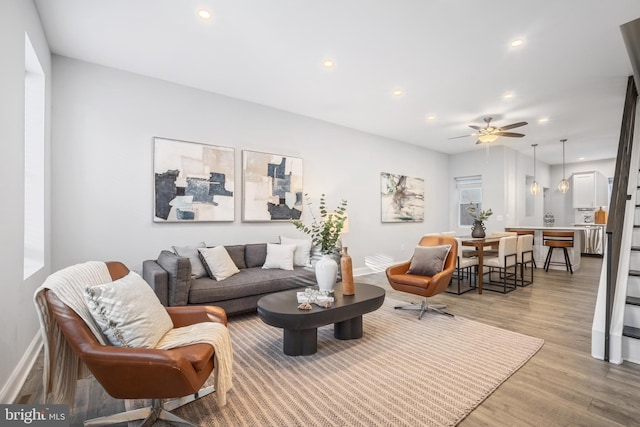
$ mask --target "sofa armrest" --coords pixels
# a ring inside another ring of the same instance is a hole
[[[168,306],[182,306],[187,305],[189,292],[191,285],[191,264],[188,258],[178,256],[169,251],[163,250],[158,257],[156,263],[168,273]]]
[[[159,299],[163,306],[168,306],[169,301],[168,274],[155,260],[145,260],[143,263],[143,267],[142,271],[144,280],[150,285]]]

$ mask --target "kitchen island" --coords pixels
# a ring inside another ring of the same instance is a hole
[[[581,263],[581,250],[584,227],[574,226],[561,227],[531,226],[509,226],[504,229],[508,231],[527,230],[534,230],[534,249],[533,247],[534,258],[537,268],[543,268],[544,264],[549,248],[543,245],[543,231],[574,231],[574,243],[572,248],[567,248],[573,271],[578,271]],[[556,270],[566,270],[563,251],[560,249],[555,249],[552,256],[551,262],[556,264],[551,264],[549,268]]]

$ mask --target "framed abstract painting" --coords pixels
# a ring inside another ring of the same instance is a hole
[[[424,180],[421,178],[414,178],[403,175],[381,172],[381,218],[382,222],[424,222]]]
[[[234,221],[234,196],[235,152],[233,148],[155,137],[154,142],[154,222],[189,222]]]
[[[243,180],[242,211],[242,221],[250,222],[255,221],[286,221],[300,218],[302,212],[303,176],[303,159],[289,156],[242,150],[242,171]]]

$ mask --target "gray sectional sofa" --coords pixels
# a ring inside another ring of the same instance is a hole
[[[256,310],[258,299],[267,294],[284,290],[315,285],[315,275],[312,268],[295,266],[293,270],[267,269],[262,268],[266,258],[267,250],[267,243],[224,246],[240,272],[219,282],[207,276],[196,278],[192,278],[191,261],[186,257],[182,257],[164,249],[155,260],[147,260],[143,262],[143,277],[154,290],[163,305],[168,306],[195,305],[213,305],[221,307],[229,314]]]

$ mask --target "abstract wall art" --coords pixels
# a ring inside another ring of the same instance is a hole
[[[155,137],[154,142],[154,222],[189,222],[234,221],[234,188],[235,152],[232,148]]]
[[[424,222],[424,180],[421,178],[416,178],[389,173],[381,172],[381,216],[382,222]]]
[[[256,221],[273,221],[299,219],[302,213],[303,171],[302,159],[288,156],[249,151],[243,150],[243,187],[242,220],[247,222]]]

